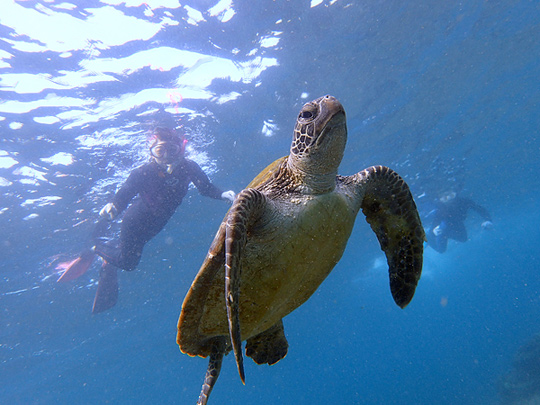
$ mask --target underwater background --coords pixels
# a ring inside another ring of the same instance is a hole
[[[218,187],[239,191],[271,161],[288,154],[296,116],[304,103],[328,93],[340,99],[347,113],[349,139],[339,174],[348,175],[375,164],[388,165],[407,179],[423,219],[441,193],[452,190],[477,202],[491,212],[493,229],[481,230],[482,219],[472,211],[465,222],[470,236],[466,243],[451,242],[443,255],[426,246],[423,275],[412,303],[403,311],[395,305],[389,292],[386,262],[375,236],[360,213],[343,259],[309,301],[284,319],[289,348],[287,357],[270,368],[246,361],[246,387],[241,384],[232,356],[226,356],[210,404],[540,404],[540,215],[539,211],[540,163],[540,4],[533,0],[449,2],[435,1],[260,0],[168,0],[22,1],[2,0],[0,19],[0,398],[1,404],[196,403],[208,361],[181,354],[176,343],[176,325],[182,302],[229,204],[203,197],[193,188],[164,230],[147,245],[137,271],[120,273],[120,297],[116,306],[103,314],[91,315],[99,264],[71,283],[57,283],[57,263],[74,258],[88,243],[97,215],[132,169],[148,161],[147,140],[150,127],[166,116],[186,133],[188,156],[199,163]]]

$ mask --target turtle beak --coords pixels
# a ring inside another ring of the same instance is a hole
[[[335,97],[328,95],[319,98],[319,105],[321,110],[321,114],[324,113],[324,114],[333,116],[340,112],[344,114],[346,113],[342,105]]]
[[[346,119],[345,112],[343,108],[338,101],[339,106],[334,114],[330,114],[330,118],[323,129],[320,134],[317,138],[315,142],[315,146],[320,146],[323,142],[329,133],[334,133],[336,129],[341,129],[346,126]]]

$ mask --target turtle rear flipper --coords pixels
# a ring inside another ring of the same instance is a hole
[[[288,343],[284,333],[283,321],[281,320],[270,328],[263,332],[247,340],[246,347],[246,355],[254,360],[258,365],[265,364],[273,365],[285,357],[288,350]]]
[[[211,392],[219,376],[226,347],[226,341],[224,337],[218,337],[213,340],[209,363],[204,381],[197,405],[206,405]]]

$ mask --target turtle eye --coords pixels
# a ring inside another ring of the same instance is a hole
[[[302,111],[299,116],[299,118],[305,119],[309,119],[313,117],[313,113],[309,111]]]

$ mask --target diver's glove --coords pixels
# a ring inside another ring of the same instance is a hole
[[[113,203],[108,203],[100,210],[99,215],[110,220],[113,220],[117,215],[117,209]]]
[[[231,203],[234,202],[235,197],[236,195],[234,191],[230,190],[229,190],[222,193],[221,196],[222,199],[226,199],[230,201]]]
[[[493,228],[493,223],[490,221],[484,221],[481,225],[482,229],[485,230],[489,230]]]

